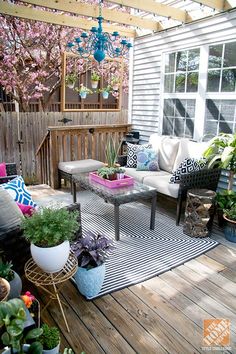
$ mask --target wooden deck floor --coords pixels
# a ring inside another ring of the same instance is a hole
[[[128,354],[133,353],[161,353],[181,354],[206,353],[203,342],[203,321],[207,319],[218,318],[230,319],[231,323],[231,333],[230,348],[227,352],[236,353],[236,302],[235,298],[236,290],[236,248],[221,245],[207,253],[172,270],[142,283],[102,297],[93,301],[86,301],[79,293],[72,283],[67,282],[61,292],[61,296],[67,305],[66,314],[70,327],[70,334],[66,331],[64,323],[56,302],[52,302],[49,307],[42,315],[43,320],[60,327],[62,339],[61,349],[71,346],[75,353],[79,354],[82,350],[87,354],[107,353],[111,354],[120,353]],[[48,300],[44,292],[32,289],[43,304]],[[224,353],[227,351],[212,348],[209,353]],[[33,287],[29,284],[25,284],[29,288]]]

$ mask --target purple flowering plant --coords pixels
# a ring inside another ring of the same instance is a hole
[[[72,244],[72,250],[78,259],[78,266],[89,269],[99,266],[104,263],[109,254],[115,247],[112,240],[101,234],[96,234],[90,231],[88,231],[78,240]]]

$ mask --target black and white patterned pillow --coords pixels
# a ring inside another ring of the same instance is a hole
[[[153,146],[150,144],[140,145],[130,144],[132,143],[127,143],[127,167],[136,168],[137,166],[137,153],[142,150],[147,148],[151,148]]]
[[[174,172],[170,179],[170,183],[180,183],[180,181],[181,175],[188,174],[193,172],[198,171],[204,168],[206,164],[206,161],[203,159],[200,160],[192,158],[185,158],[185,159]]]

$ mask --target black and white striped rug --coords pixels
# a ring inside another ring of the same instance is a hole
[[[156,212],[155,225],[155,230],[149,230],[150,216],[150,207],[141,203],[135,202],[120,206],[120,241],[114,243],[116,248],[106,262],[106,273],[104,283],[100,292],[96,297],[98,297],[146,280],[160,274],[186,262],[208,251],[218,245],[219,243],[209,238],[198,239],[184,235],[182,226],[176,226],[174,220],[167,216]],[[82,228],[83,232],[87,230],[104,234],[114,239],[114,206],[105,202],[100,198],[90,193],[88,202],[82,202],[81,208]]]

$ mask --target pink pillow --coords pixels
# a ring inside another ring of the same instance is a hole
[[[29,205],[26,205],[16,202],[18,206],[24,215],[26,215],[30,216],[35,212],[35,208]]]
[[[0,177],[4,177],[7,176],[6,166],[5,162],[4,162],[0,164]]]

